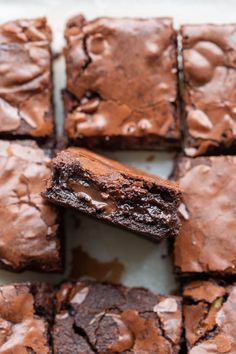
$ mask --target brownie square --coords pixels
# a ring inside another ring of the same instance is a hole
[[[179,235],[175,242],[175,265],[178,271],[184,275],[190,273],[194,274],[207,273],[211,273],[224,276],[236,274],[236,207],[235,199],[236,189],[236,185],[234,176],[236,175],[236,156],[217,156],[215,157],[205,157],[189,158],[185,157],[178,160],[175,172],[175,178],[178,182],[183,192],[183,201],[179,209],[182,223],[182,227]]]
[[[52,305],[51,296],[49,292],[49,288],[44,284],[19,283],[19,284],[4,285],[0,286],[0,327],[1,331],[0,342],[0,349],[1,353],[13,353],[18,354],[22,353],[46,354],[50,354],[52,349],[50,344],[49,335],[49,329],[50,319],[52,312]]]
[[[152,18],[148,19],[130,18],[99,18],[88,22],[83,16],[77,16],[68,21],[65,33],[67,44],[65,51],[67,74],[67,86],[64,93],[65,111],[65,127],[66,133],[71,143],[91,147],[96,147],[124,149],[176,148],[180,144],[179,119],[177,105],[177,66],[176,37],[171,18]]]
[[[177,235],[179,230],[180,225],[177,210],[180,203],[180,191],[177,185],[168,181],[163,180],[158,177],[149,175],[133,168],[128,167],[117,162],[101,156],[82,148],[71,147],[59,153],[52,163],[52,173],[43,196],[51,202],[67,207],[76,209],[86,214],[111,223],[142,235],[156,241],[158,241],[169,236],[173,237]]]
[[[188,350],[188,354],[204,354],[208,353],[221,354],[236,354],[236,339],[235,335],[236,331],[236,284],[225,286],[210,280],[211,281],[195,281],[185,286],[183,294],[184,298],[183,312],[184,314],[184,324],[186,339]]]
[[[0,126],[0,137],[28,137],[40,139],[44,139],[52,136],[54,132],[52,94],[52,56],[50,48],[51,40],[51,31],[44,17],[30,20],[19,20],[0,25]]]
[[[59,214],[57,209],[44,201],[40,194],[45,186],[45,180],[50,176],[50,159],[44,150],[38,147],[34,141],[0,141],[0,262],[1,266],[18,271],[26,268],[31,269],[33,268],[44,271],[58,271],[61,267],[60,243],[59,238]]]
[[[185,136],[185,151],[188,156],[196,156],[206,154],[214,154],[225,153],[231,151],[236,151],[236,100],[235,96],[236,82],[236,24],[219,25],[208,24],[204,25],[188,25],[182,26],[181,30],[183,53],[184,90]]]
[[[83,282],[78,282],[74,284],[70,283],[62,285],[56,296],[57,313],[55,319],[53,333],[54,352],[58,354],[91,353],[137,353],[178,354],[180,347],[180,340],[182,329],[182,319],[181,302],[180,298],[173,296],[165,296],[154,294],[148,290],[137,288],[128,288],[107,284]]]

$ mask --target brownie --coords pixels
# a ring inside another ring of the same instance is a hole
[[[9,269],[18,271],[27,268],[32,269],[32,268],[44,271],[56,271],[60,269],[61,263],[59,233],[59,210],[43,200],[40,194],[45,187],[45,180],[50,176],[50,159],[45,151],[37,146],[36,142],[32,141],[0,141],[0,265]]]
[[[183,192],[183,196],[179,211],[181,216],[182,226],[179,237],[175,240],[175,265],[178,271],[184,275],[188,273],[196,274],[207,273],[211,273],[224,276],[236,274],[236,206],[235,202],[236,186],[234,177],[236,174],[236,156],[217,156],[215,157],[201,157],[193,158],[183,157],[178,160],[175,172],[175,178],[178,182]]]
[[[68,283],[63,285],[58,292],[56,298],[57,313],[55,319],[53,331],[54,354],[95,353],[99,354],[106,353],[133,353],[178,354],[180,347],[180,340],[182,328],[182,319],[181,302],[180,298],[173,296],[165,296],[154,294],[147,290],[139,288],[128,288],[107,284],[87,282],[78,282],[74,284]]]
[[[42,354],[50,354],[52,349],[50,343],[49,334],[51,310],[52,305],[51,296],[49,292],[49,288],[44,284],[19,283],[19,284],[4,285],[0,286],[0,353],[14,353],[19,354],[23,353]]]
[[[223,286],[213,281],[209,280],[210,281],[195,281],[187,285],[184,290],[184,303],[183,307],[185,332],[188,350],[188,354],[205,354],[209,353],[220,354],[236,354],[236,339],[235,335],[236,331],[236,284],[227,286]]]
[[[0,137],[29,137],[39,139],[45,139],[52,136],[54,132],[52,94],[52,56],[50,48],[51,40],[51,31],[48,26],[45,18],[38,18],[29,20],[19,20],[0,25],[0,70],[1,74],[0,79]]]
[[[68,21],[65,33],[67,44],[65,51],[67,74],[67,86],[64,93],[65,111],[65,129],[70,142],[81,146],[123,149],[145,149],[156,148],[161,149],[178,147],[180,143],[179,118],[177,104],[177,68],[176,35],[171,18],[151,18],[147,19],[133,18],[99,18],[88,22],[83,16],[77,16]]]
[[[52,160],[52,173],[43,196],[51,202],[67,207],[77,209],[82,212],[113,224],[135,232],[157,241],[163,238],[177,236],[180,225],[177,211],[180,201],[180,190],[176,184],[163,180],[158,177],[152,176],[130,167],[128,167],[82,148],[71,147],[61,152]]]
[[[216,154],[236,151],[236,102],[235,98],[236,80],[236,24],[218,25],[209,24],[201,25],[186,25],[181,27],[183,54],[184,94],[185,151],[188,156],[196,156],[206,154]]]

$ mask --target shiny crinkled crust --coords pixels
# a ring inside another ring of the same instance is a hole
[[[179,145],[180,131],[177,104],[177,66],[176,37],[171,18],[153,18],[149,19],[121,18],[101,18],[88,22],[81,16],[77,16],[68,22],[65,33],[67,44],[65,52],[67,68],[67,85],[64,97],[66,114],[65,127],[69,139],[75,143],[83,144],[91,147],[98,145],[106,147],[123,148],[152,148],[175,147]]]
[[[52,99],[52,58],[50,46],[51,40],[51,31],[48,26],[45,17],[31,20],[19,20],[0,25],[0,69],[1,73],[0,82],[0,137],[13,136],[19,137],[24,136],[40,139],[43,139],[54,136],[54,129]]]
[[[0,353],[14,353],[25,354],[29,353],[42,354],[52,354],[51,347],[49,340],[49,328],[51,307],[52,305],[49,293],[49,288],[44,284],[36,285],[38,284],[22,283],[6,285],[0,286],[0,326],[1,330],[0,343]],[[42,297],[44,301],[38,301],[37,297]]]
[[[58,354],[71,354],[76,352],[97,353],[144,353],[167,354],[179,354],[182,323],[181,302],[180,298],[173,296],[166,296],[156,295],[147,290],[136,288],[128,288],[107,284],[83,282],[78,282],[74,284],[66,283],[61,287],[56,296],[57,314],[55,318],[53,333],[54,352]]]
[[[182,203],[179,209],[182,225],[179,236],[175,239],[175,265],[180,275],[197,274],[205,273],[209,274],[218,274],[224,276],[236,274],[236,221],[235,217],[236,211],[235,199],[236,185],[234,177],[236,174],[236,156],[215,156],[217,157],[180,158],[177,162],[175,173],[175,177],[183,191],[182,196]]]
[[[14,270],[21,270],[25,268],[35,268],[45,271],[55,271],[60,269],[61,260],[60,253],[60,243],[58,235],[58,210],[44,201],[40,194],[45,186],[45,180],[50,176],[50,167],[49,169],[50,158],[33,141],[0,141],[0,237],[1,241],[0,248],[0,262],[2,266]]]
[[[188,156],[197,156],[207,154],[226,153],[230,151],[236,151],[236,106],[235,99],[236,77],[236,24],[217,25],[209,24],[201,25],[185,25],[181,27],[183,54],[184,92],[185,130],[185,151]]]
[[[186,340],[189,354],[205,354],[209,353],[222,354],[234,354],[236,351],[236,342],[235,338],[236,324],[236,284],[225,286],[209,279],[208,281],[195,281],[185,286],[183,294],[184,298],[183,315],[184,313],[184,324]]]

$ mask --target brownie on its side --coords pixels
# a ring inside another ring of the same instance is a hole
[[[22,353],[46,354],[50,354],[52,351],[49,338],[49,326],[51,318],[52,305],[51,296],[49,289],[46,284],[40,284],[21,283],[17,284],[5,285],[0,286],[0,353],[14,353],[18,354]]]
[[[64,93],[65,111],[65,129],[71,143],[91,147],[97,146],[107,148],[124,149],[177,148],[180,144],[179,117],[177,103],[177,66],[176,37],[171,18],[155,18],[145,19],[123,18],[100,18],[87,22],[81,15],[73,18],[68,22],[65,32],[67,43],[65,54],[67,67],[67,86]]]
[[[75,284],[64,284],[58,292],[56,298],[57,314],[55,318],[53,333],[54,350],[55,354],[94,353],[133,353],[178,354],[180,347],[180,340],[182,329],[182,319],[181,302],[180,298],[173,296],[166,296],[156,295],[149,291],[138,288],[127,288],[119,286],[98,283],[78,282]]]
[[[52,57],[50,48],[51,38],[51,31],[44,17],[30,20],[20,20],[9,22],[0,26],[0,70],[1,74],[0,79],[0,137],[10,137],[14,136],[17,137],[45,138],[52,137],[54,130],[53,114],[52,93],[52,67],[51,69]]]
[[[74,208],[80,211],[93,216],[97,218],[138,233],[157,241],[164,238],[177,235],[180,227],[177,211],[180,201],[180,191],[175,184],[126,166],[91,152],[82,148],[72,148],[72,147],[59,153],[52,163],[52,176],[48,182],[46,190],[43,194],[49,201],[61,205]]]
[[[50,205],[44,201],[40,194],[45,187],[45,180],[49,177],[50,173],[49,165],[50,159],[43,150],[39,148],[35,142],[27,140],[23,142],[11,141],[0,141],[0,262],[1,266],[18,271],[26,268],[31,269],[33,268],[44,271],[58,271],[61,267],[60,244],[58,233],[59,229],[58,220],[58,211],[54,206]]]
[[[236,348],[236,284],[228,286],[222,286],[210,280],[211,281],[195,281],[187,285],[184,289],[184,304],[183,308],[184,318],[184,326],[188,350],[188,354],[204,354],[208,353],[221,354],[236,354]]]
[[[204,25],[186,25],[181,28],[183,55],[184,91],[185,133],[185,151],[188,156],[195,156],[205,154],[216,154],[228,151],[236,151],[236,102],[235,98],[236,82],[236,24],[219,25],[208,24]]]
[[[236,187],[236,156],[219,156],[213,157],[183,158],[177,162],[177,167],[175,171],[175,178],[178,182],[183,192],[183,202],[178,209],[182,215],[182,227],[179,235],[175,242],[175,265],[181,274],[185,274],[214,273],[222,276],[236,274],[236,205],[235,201]]]

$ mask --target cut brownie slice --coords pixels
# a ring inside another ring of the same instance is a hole
[[[217,154],[231,150],[236,152],[236,102],[235,98],[236,80],[236,24],[219,25],[208,24],[204,25],[186,25],[181,28],[183,55],[184,89],[185,133],[185,151],[188,155],[193,156],[205,154]]]
[[[129,289],[124,287],[98,283],[78,282],[75,284],[64,284],[57,294],[57,316],[56,314],[53,334],[54,350],[55,354],[94,353],[133,353],[178,354],[180,347],[180,340],[182,329],[182,323],[181,300],[177,297],[156,295],[149,291],[138,288]]]
[[[44,201],[40,194],[45,186],[45,180],[50,176],[50,169],[49,167],[50,159],[44,151],[38,147],[36,143],[32,141],[16,142],[18,141],[0,141],[0,264],[12,270],[21,270],[25,268],[33,268],[45,271],[56,271],[60,269],[61,260],[60,253],[60,244],[58,234],[59,230],[58,219],[58,210]]]
[[[183,202],[180,206],[179,210],[182,215],[182,226],[179,237],[175,240],[175,264],[177,268],[182,274],[191,273],[216,273],[224,275],[236,274],[236,205],[235,201],[236,183],[234,176],[236,175],[236,156],[218,156],[215,157],[181,158],[177,163],[177,167],[175,173],[175,177],[178,181],[183,192]]]
[[[156,240],[162,239],[168,236],[177,236],[179,229],[179,221],[177,211],[180,200],[180,191],[176,185],[132,168],[126,166],[81,148],[69,148],[59,153],[52,163],[52,175],[47,185],[47,190],[42,194],[50,201],[67,207],[71,207],[100,219],[125,228]]]
[[[177,72],[176,35],[170,18],[135,19],[131,18],[99,18],[88,22],[81,16],[77,16],[68,22],[65,33],[67,44],[65,53],[67,68],[67,86],[64,97],[65,105],[65,129],[71,143],[93,147],[98,146],[119,149],[126,148],[130,149],[175,148],[179,145],[180,131],[177,104]]]
[[[52,87],[52,57],[50,49],[51,37],[51,31],[46,22],[46,18],[40,18],[29,20],[21,20],[9,22],[0,26],[0,70],[1,74],[0,81],[0,137],[8,137],[15,136],[19,137],[46,138],[53,135],[54,131],[53,122]]]
[[[228,286],[222,286],[210,280],[211,281],[196,281],[187,285],[184,290],[184,301],[185,301],[183,309],[184,315],[184,325],[187,344],[189,354],[205,354],[209,353],[220,354],[236,354],[236,339],[235,335],[236,331],[236,284]]]
[[[0,338],[0,353],[9,353],[24,354],[28,353],[41,354],[50,354],[52,351],[49,338],[49,326],[51,319],[52,303],[49,288],[44,284],[39,284],[20,283],[18,284],[6,285],[0,286],[0,329],[1,333]]]

